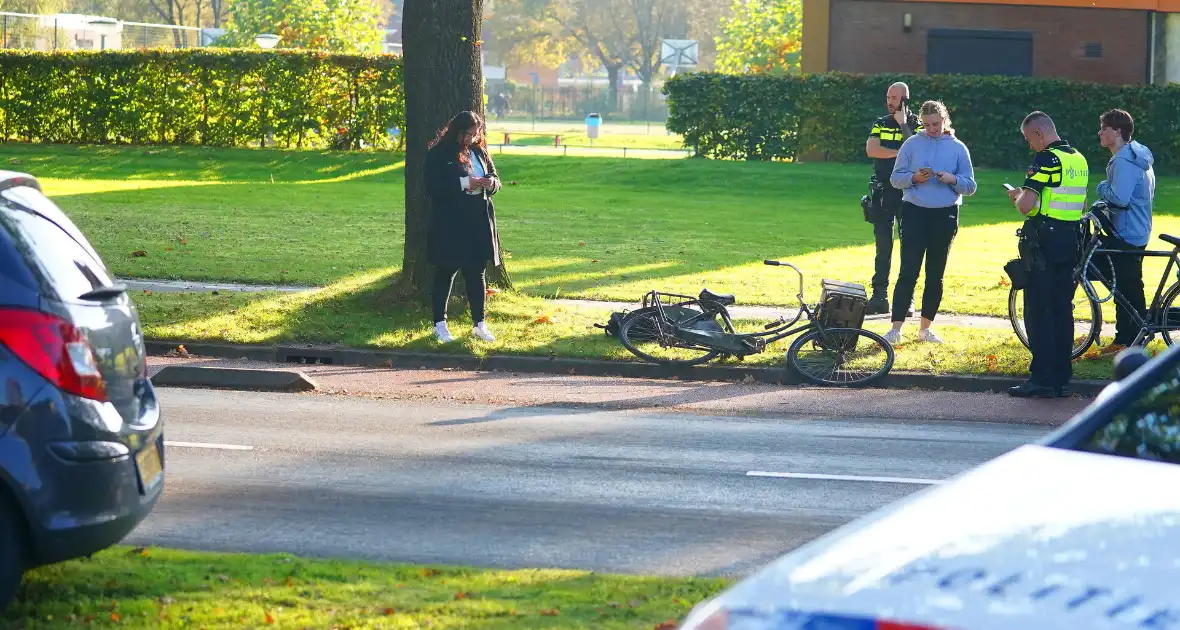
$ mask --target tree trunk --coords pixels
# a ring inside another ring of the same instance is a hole
[[[424,168],[428,144],[451,117],[464,109],[484,114],[482,102],[482,69],[479,40],[481,31],[484,0],[405,0],[402,14],[403,50],[403,78],[406,97],[405,165],[405,240],[402,269],[395,287],[398,297],[427,298],[434,269],[426,260],[427,235],[432,209],[425,187]],[[505,288],[511,288],[507,269],[489,265],[488,281]],[[456,281],[456,292],[462,290]]]
[[[609,90],[611,111],[616,112],[620,110],[620,99],[619,95],[620,77],[623,66],[622,64],[611,64],[605,66],[608,73]]]

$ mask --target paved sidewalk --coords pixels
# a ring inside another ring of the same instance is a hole
[[[301,372],[317,384],[317,393],[289,395],[345,395],[394,400],[426,400],[513,406],[518,408],[563,407],[636,411],[681,412],[702,415],[769,417],[794,417],[911,421],[916,417],[931,421],[975,421],[1060,426],[1093,400],[1079,397],[1045,400],[1019,400],[1003,394],[947,392],[897,389],[840,389],[800,386],[786,388],[771,384],[676,380],[440,369],[396,369],[340,365],[299,365],[235,359],[149,356],[148,363],[151,376],[167,365],[281,370]]]
[[[166,292],[218,291],[231,292],[259,292],[264,291],[297,292],[315,290],[320,287],[292,285],[258,285],[186,281],[152,280],[124,280],[132,290],[148,290],[161,293]],[[1010,323],[1006,318],[967,315],[939,314],[937,323],[941,325],[986,328],[1012,329]],[[797,309],[778,306],[744,306],[740,305],[727,308],[733,318],[771,320],[781,316],[793,318]],[[640,302],[625,302],[569,299],[548,299],[555,305],[569,307],[607,308],[615,310],[636,309]],[[884,321],[889,315],[867,316],[866,321]],[[916,314],[910,321],[916,321],[921,318]]]

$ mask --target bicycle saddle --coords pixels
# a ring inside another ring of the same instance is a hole
[[[736,303],[736,299],[734,295],[730,294],[716,294],[706,289],[702,289],[698,299],[703,302],[712,302],[720,304],[724,306],[732,305]]]

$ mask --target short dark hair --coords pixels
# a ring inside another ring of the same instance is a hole
[[[1100,117],[1100,122],[1103,127],[1109,127],[1118,131],[1125,142],[1130,141],[1134,131],[1134,121],[1131,115],[1127,111],[1115,108],[1103,113]]]

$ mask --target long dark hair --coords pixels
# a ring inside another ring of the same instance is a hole
[[[441,145],[447,149],[455,152],[460,162],[466,165],[470,163],[469,152],[470,146],[465,146],[462,139],[464,132],[474,126],[479,129],[478,136],[472,144],[479,147],[486,155],[486,130],[483,118],[473,111],[462,111],[457,114],[443,127],[429,144],[427,149],[432,149],[437,145]]]

